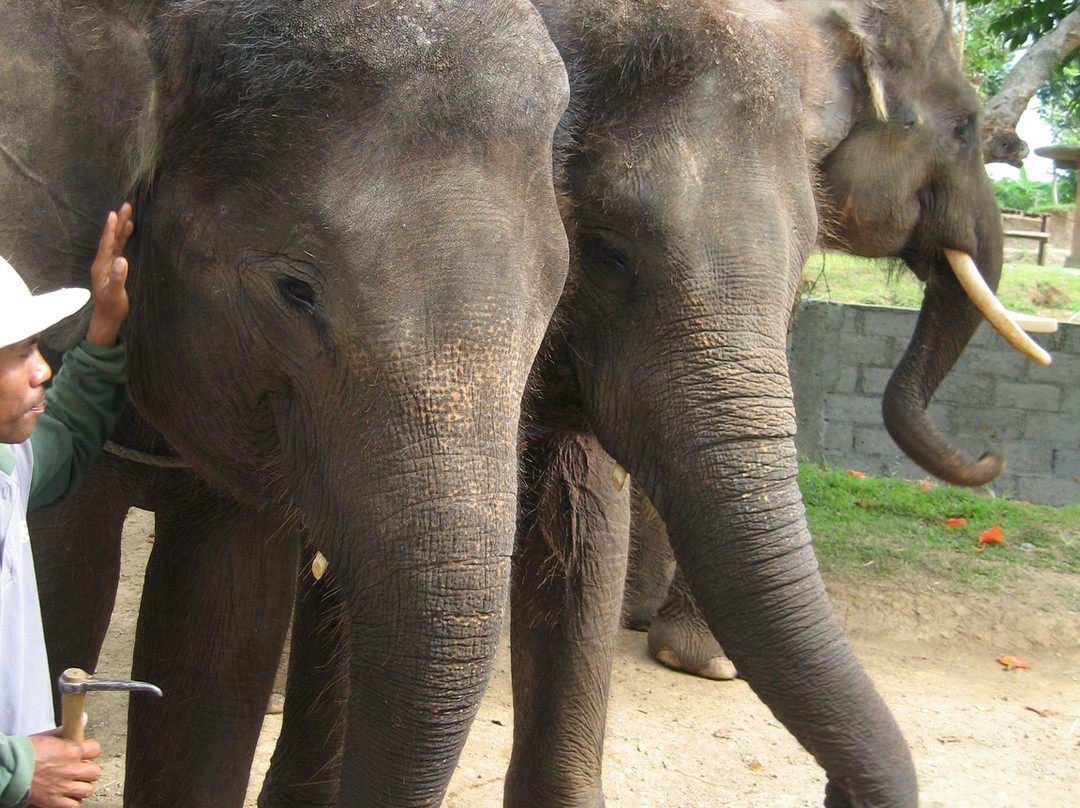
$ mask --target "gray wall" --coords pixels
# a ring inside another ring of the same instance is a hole
[[[960,448],[976,456],[994,448],[1007,458],[1006,470],[990,487],[996,494],[1037,503],[1058,505],[1080,503],[1080,325],[1061,324],[1057,333],[1031,335],[1053,356],[1050,367],[1041,367],[1019,355],[985,322],[933,399],[929,412],[938,429]],[[886,382],[908,344],[918,314],[916,310],[807,300],[802,303],[789,338],[789,356],[798,422],[797,444],[801,458],[856,469],[872,475],[920,479],[929,476],[899,451],[882,425],[881,398]]]

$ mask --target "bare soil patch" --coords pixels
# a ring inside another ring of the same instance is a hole
[[[866,668],[895,715],[911,747],[920,782],[922,808],[977,806],[981,808],[1074,808],[1080,804],[1080,613],[1080,579],[1046,573],[1023,577],[996,595],[953,593],[931,576],[914,574],[884,583],[834,576],[828,582],[836,608]],[[824,774],[742,681],[712,682],[669,671],[647,657],[643,635],[624,630],[613,676],[605,756],[605,792],[609,808],[736,806],[743,808],[798,808],[822,805]],[[512,713],[506,642],[445,801],[446,808],[501,808],[502,779],[512,744]],[[133,510],[127,521],[121,587],[100,671],[119,676],[128,672],[139,593],[153,525],[151,514]],[[126,695],[102,694],[87,703],[92,733],[103,745],[104,777],[88,808],[119,808],[122,804]],[[279,716],[266,716],[246,805],[253,806],[280,727]],[[1021,655],[1031,668],[1009,671],[995,660],[1002,655]]]

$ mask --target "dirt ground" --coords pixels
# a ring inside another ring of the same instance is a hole
[[[1015,591],[994,597],[947,594],[933,580],[913,579],[872,585],[829,579],[831,596],[866,668],[895,715],[911,747],[919,779],[921,808],[1076,808],[1080,800],[1080,582],[1073,577],[1043,575],[1017,582]],[[823,772],[741,681],[709,682],[664,669],[646,656],[644,635],[625,631],[614,669],[604,767],[605,792],[609,808],[736,806],[740,808],[797,808],[822,805]],[[444,803],[447,808],[500,808],[502,778],[511,747],[512,713],[506,642]],[[110,675],[127,675],[140,585],[153,527],[152,514],[132,510],[126,528],[121,591],[99,670]],[[90,808],[120,808],[122,801],[126,694],[98,694],[87,700],[91,735],[101,741],[104,773],[96,797],[83,803]],[[253,770],[246,806],[253,806],[280,724],[279,716],[267,716]],[[995,658],[1020,654],[1031,668],[1006,670]]]

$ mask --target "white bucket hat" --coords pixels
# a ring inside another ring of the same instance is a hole
[[[80,288],[62,288],[33,296],[19,275],[4,258],[0,256],[0,348],[11,346],[42,332],[46,329],[78,311],[89,300],[90,291]]]

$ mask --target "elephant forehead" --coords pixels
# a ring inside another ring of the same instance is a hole
[[[244,0],[226,6],[196,1],[168,14],[154,43],[164,67],[165,95],[170,99],[165,117],[191,125],[194,117],[223,122],[214,138],[231,133],[245,141],[265,140],[276,121],[285,132],[294,135],[296,127],[336,126],[368,116],[371,125],[380,125],[380,119],[417,131],[460,133],[476,138],[540,127],[550,134],[567,101],[568,88],[564,67],[534,8],[522,0],[469,1],[454,5],[421,0],[272,3],[267,0]]]

